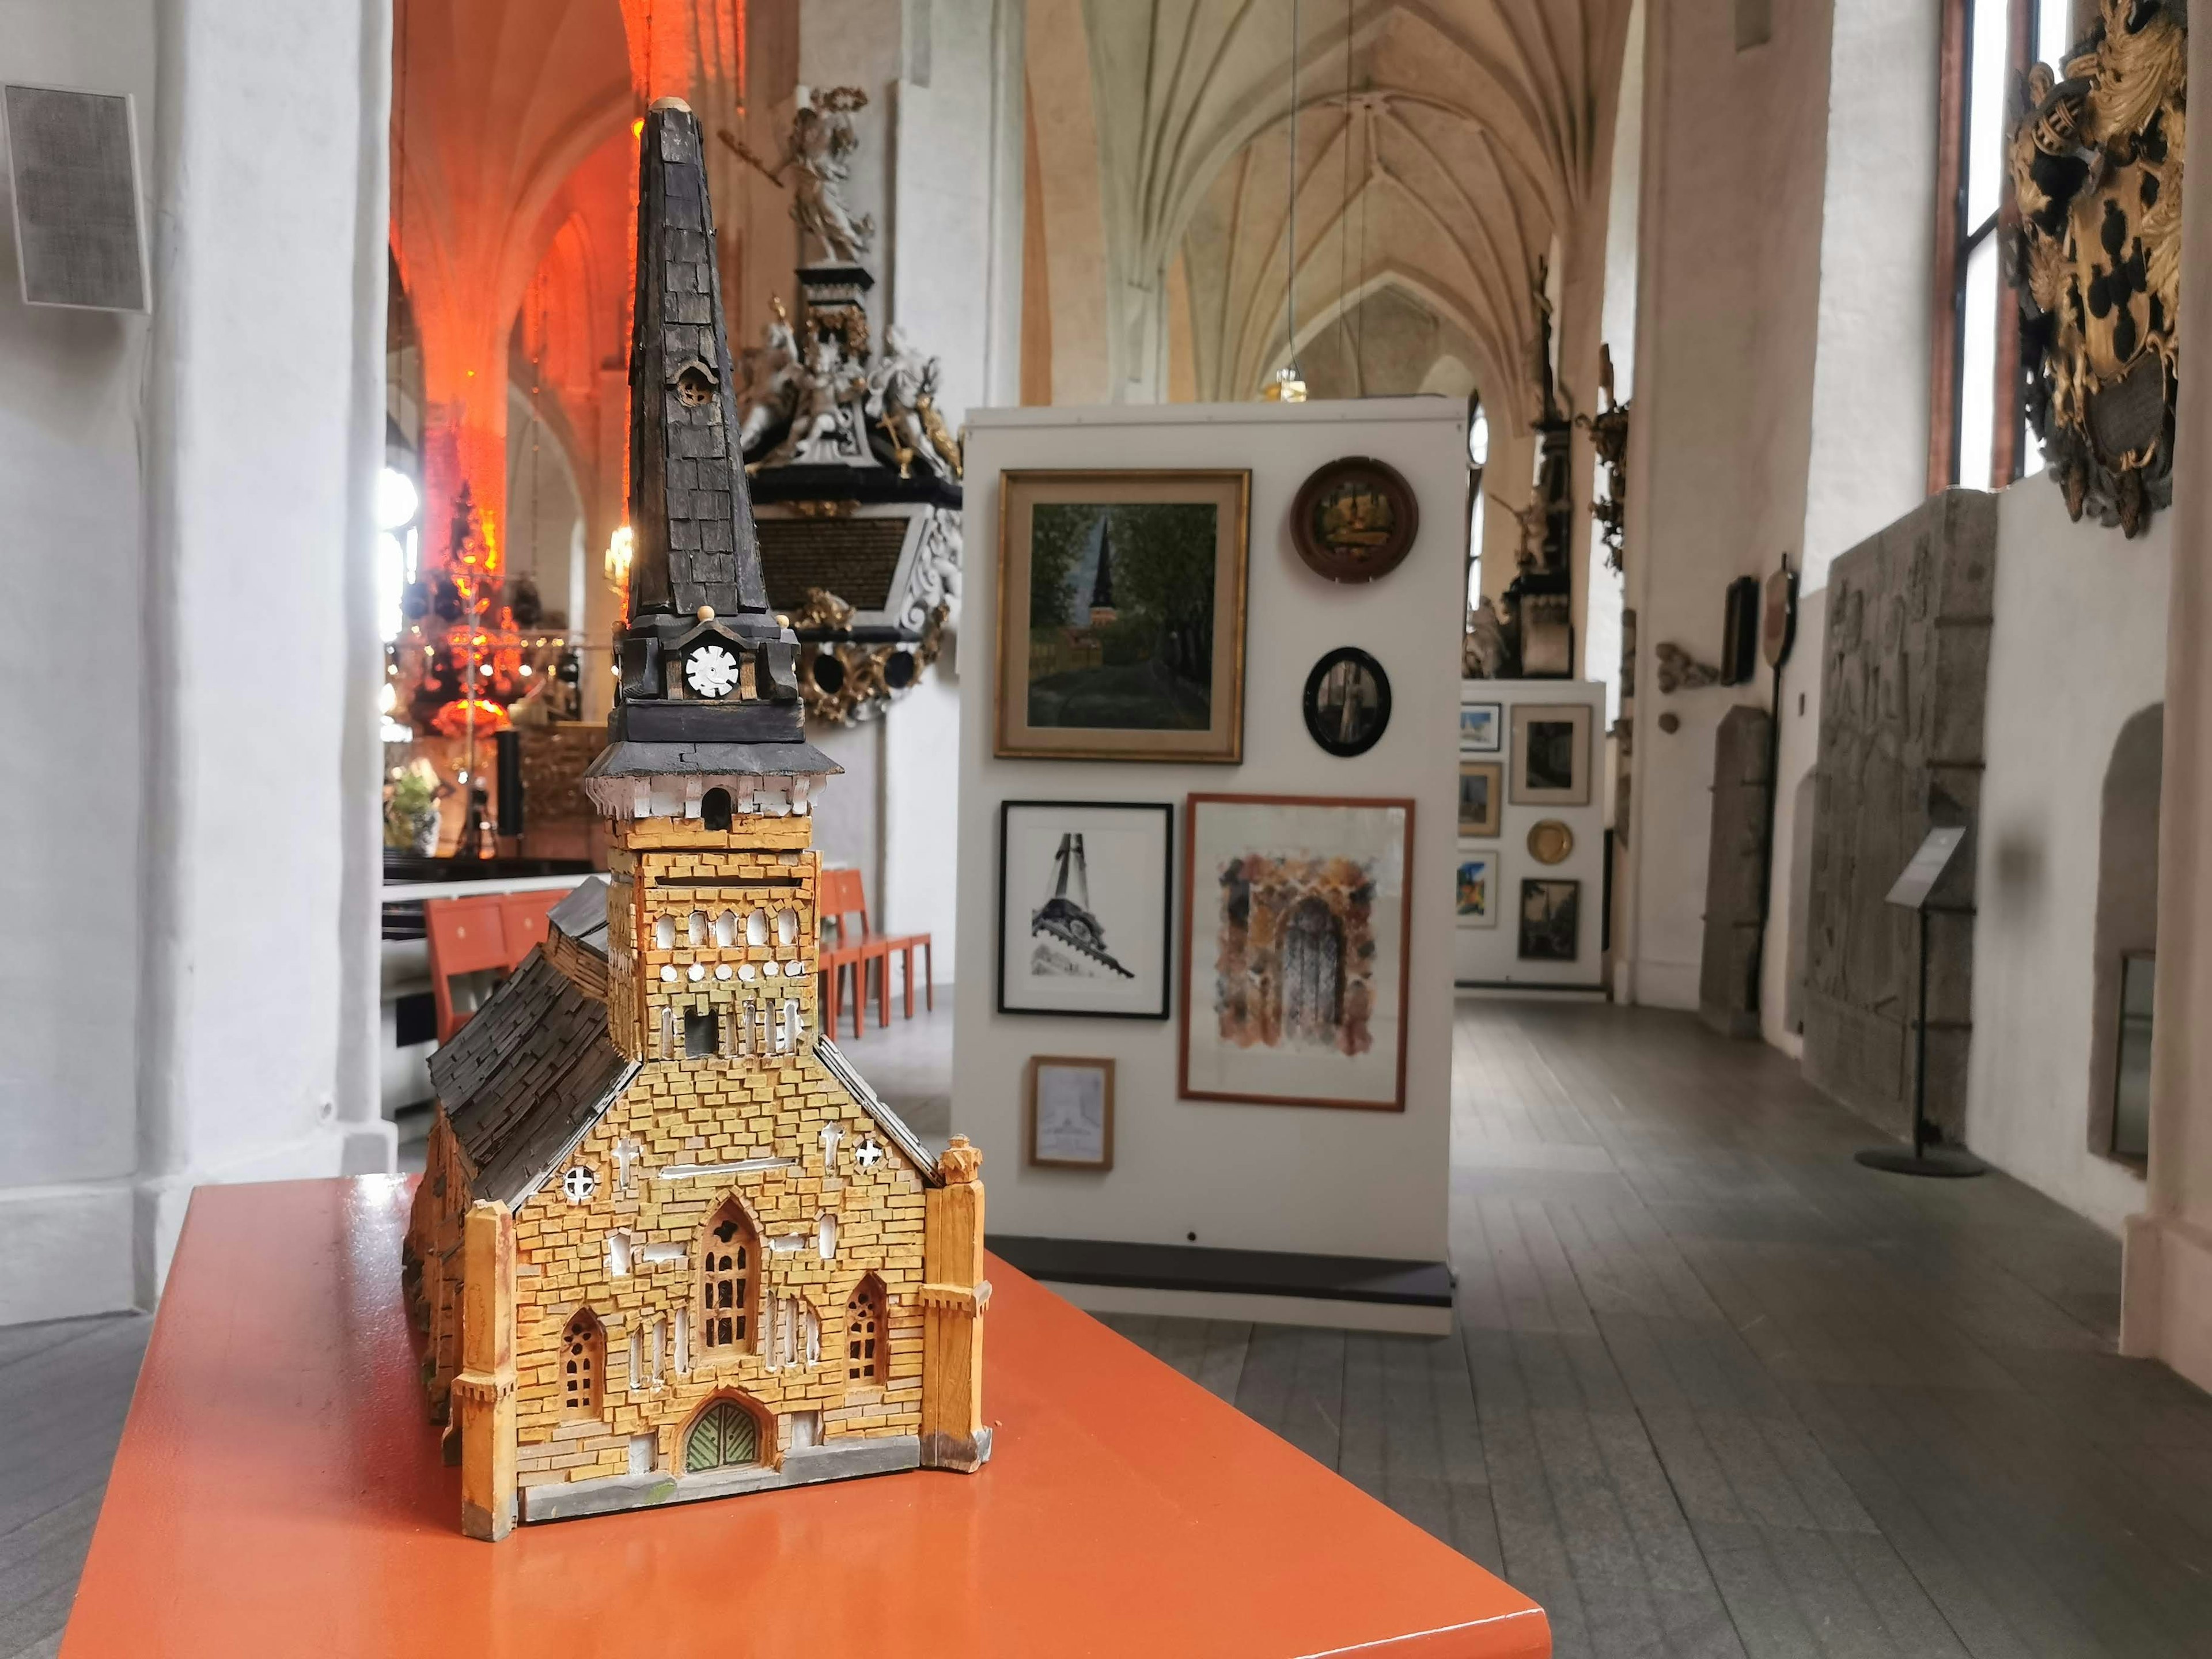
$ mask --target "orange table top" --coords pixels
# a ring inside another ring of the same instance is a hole
[[[708,1651],[770,1656],[1305,1656],[1357,1651],[1426,1659],[1540,1659],[1551,1651],[1546,1617],[1530,1601],[1070,1304],[996,1260],[986,1338],[986,1418],[995,1425],[994,1461],[978,1476],[921,1471],[520,1528],[496,1545],[459,1534],[458,1470],[444,1466],[424,1414],[397,1276],[409,1187],[390,1177],[200,1188],[194,1196],[88,1560],[61,1659],[254,1654],[527,1656]]]

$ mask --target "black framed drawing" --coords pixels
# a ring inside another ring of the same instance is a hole
[[[1168,1018],[1175,804],[1007,799],[1000,805],[997,971],[999,1012],[1163,1019]]]

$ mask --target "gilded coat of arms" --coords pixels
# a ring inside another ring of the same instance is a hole
[[[2186,15],[2174,0],[2100,0],[2100,21],[2057,70],[2039,63],[2028,71],[2008,155],[2020,222],[2008,241],[2012,279],[2020,295],[2029,416],[2044,443],[2048,467],[2076,521],[2087,512],[2135,537],[2171,498],[2186,93]]]

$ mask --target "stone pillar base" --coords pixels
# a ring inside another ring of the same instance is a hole
[[[2127,1356],[2158,1358],[2198,1387],[2212,1391],[2212,1229],[2185,1218],[2142,1215],[2130,1218],[2125,1227],[2120,1352]]]

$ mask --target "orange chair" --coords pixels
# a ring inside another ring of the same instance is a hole
[[[871,932],[861,876],[856,869],[831,868],[822,871],[818,904],[825,926],[836,928],[836,944],[824,943],[820,953],[820,972],[824,997],[823,1029],[834,1034],[843,1000],[843,975],[848,969],[853,975],[853,1036],[861,1036],[868,963],[878,965],[877,994],[879,1027],[888,1025],[890,1015],[890,959],[896,953],[902,962],[904,1015],[913,1018],[914,952],[919,947],[924,960],[926,1006],[933,1011],[933,986],[929,977],[933,965],[930,935],[885,936]]]
[[[456,1006],[453,981],[464,975],[511,972],[547,936],[549,911],[567,895],[556,890],[425,900],[424,908],[439,1043],[445,1043],[474,1015],[475,1006]]]

